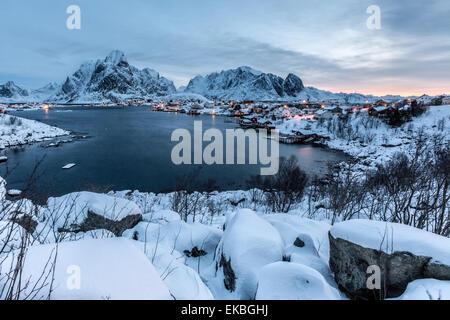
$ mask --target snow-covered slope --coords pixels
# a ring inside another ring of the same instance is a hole
[[[185,90],[187,92],[200,94],[210,98],[230,100],[297,100],[308,100],[312,102],[318,102],[324,100],[335,100],[342,103],[357,103],[374,102],[380,99],[385,99],[389,101],[394,101],[401,100],[402,96],[394,96],[378,97],[370,95],[365,95],[357,93],[335,93],[318,89],[313,87],[304,87],[302,80],[297,76],[291,73],[284,79],[278,76],[257,71],[249,67],[244,66],[239,68],[220,72],[212,73],[206,76],[197,76],[191,80]]]
[[[163,96],[169,94],[175,93],[176,89],[172,82],[161,76],[155,71],[148,68],[141,70],[129,64],[124,54],[119,51],[113,51],[103,60],[92,61],[83,64],[73,75],[68,77],[64,83],[56,93],[48,99],[51,101],[64,102],[85,102],[108,101],[119,102],[126,98],[135,97],[146,97]]]
[[[200,94],[210,98],[214,98],[232,100],[277,100],[275,99],[294,97],[300,93],[304,88],[302,80],[293,74],[289,74],[287,78],[283,79],[277,75],[263,73],[255,70],[249,67],[238,67],[240,68],[210,74],[204,77],[198,76],[191,80],[185,90],[187,92]]]
[[[69,132],[59,128],[50,126],[37,121],[17,117],[8,115],[0,114],[0,149],[10,146],[24,144],[41,141],[46,138],[52,138],[69,134]]]
[[[0,85],[0,101],[6,102],[11,101],[19,101],[28,100],[30,94],[29,94],[28,90],[25,89],[20,87],[13,82],[11,81],[10,81],[2,85]]]
[[[32,97],[34,101],[42,102],[46,100],[49,97],[53,95],[60,89],[61,85],[55,82],[52,82],[39,89],[31,90],[31,97]]]

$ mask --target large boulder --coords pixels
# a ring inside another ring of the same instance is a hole
[[[340,297],[338,290],[330,286],[319,272],[307,266],[290,262],[277,262],[263,267],[258,275],[258,287],[256,296],[256,300],[338,300]]]
[[[219,277],[223,277],[223,283],[226,289],[231,292],[235,292],[236,298],[245,299],[254,299],[257,287],[257,273],[264,265],[283,260],[283,242],[278,232],[273,226],[250,210],[240,210],[235,214],[227,225],[225,232],[216,252],[216,267]]]
[[[137,225],[142,219],[142,214],[141,210],[134,202],[124,199],[115,197],[108,195],[89,192],[76,192],[57,198],[50,198],[47,203],[47,206],[42,215],[41,220],[42,220],[60,233],[66,233],[71,232],[75,233],[84,232],[101,229],[108,230],[117,236],[121,236],[125,230],[130,229]]]
[[[330,243],[330,268],[334,273],[336,282],[342,290],[352,299],[375,299],[394,298],[402,295],[410,282],[420,279],[431,278],[442,280],[450,280],[450,239],[405,225],[375,221],[363,220],[352,220],[337,224],[331,228],[329,235]],[[380,289],[369,288],[368,283],[369,277],[373,276],[374,265],[381,271],[380,278]]]

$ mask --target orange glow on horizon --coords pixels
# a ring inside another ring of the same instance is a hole
[[[357,87],[340,87],[317,85],[311,85],[317,88],[335,93],[343,92],[344,93],[358,93],[366,95],[382,96],[391,95],[406,97],[415,96],[419,97],[425,94],[430,96],[449,95],[450,93],[450,84],[447,88],[446,86],[441,84],[436,88],[431,88],[425,85],[423,89],[417,89],[417,85],[409,87],[397,87],[393,86],[388,88],[382,88],[375,85],[371,88]]]

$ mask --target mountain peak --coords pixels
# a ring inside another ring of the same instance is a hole
[[[123,62],[127,64],[128,64],[128,62],[123,52],[118,50],[114,50],[106,57],[105,62],[105,63],[114,65],[118,65]]]
[[[261,75],[262,73],[263,72],[254,69],[248,66],[243,66],[239,67],[235,70],[247,72],[251,73],[255,75]]]
[[[167,95],[176,92],[176,89],[172,82],[159,75],[159,73],[151,69],[147,69],[141,70],[129,64],[123,52],[118,50],[114,50],[103,60],[94,61],[83,64],[73,75],[69,77],[61,87],[54,95],[50,97],[49,101],[79,102],[108,101],[119,102],[131,97],[150,97]]]

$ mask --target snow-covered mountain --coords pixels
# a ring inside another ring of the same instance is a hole
[[[163,96],[169,94],[175,93],[176,89],[172,81],[160,76],[158,72],[148,68],[141,70],[129,64],[124,54],[119,51],[112,51],[104,60],[100,60],[88,62],[82,65],[73,75],[68,77],[59,89],[49,99],[50,101],[65,102],[87,102],[106,101],[119,102],[126,98],[135,97],[146,97]]]
[[[2,85],[0,85],[0,100],[4,101],[8,101],[12,100],[19,101],[27,100],[30,94],[29,94],[28,90],[20,87],[13,82],[11,81],[10,81]]]
[[[34,100],[39,101],[44,101],[48,98],[53,95],[60,89],[61,85],[55,82],[52,82],[39,89],[31,90],[31,96]]]
[[[276,100],[282,98],[296,97],[304,88],[302,80],[296,76],[290,73],[286,79],[284,79],[278,76],[257,71],[249,67],[238,67],[240,68],[210,74],[204,77],[198,76],[191,80],[184,92],[200,94],[210,98],[232,100]]]
[[[355,93],[334,93],[322,90],[312,87],[305,87],[301,79],[297,76],[291,73],[284,79],[278,76],[261,72],[248,67],[241,67],[236,69],[213,73],[205,76],[197,76],[191,80],[184,92],[200,94],[206,97],[213,99],[235,100],[239,101],[246,100],[253,100],[257,101],[266,100],[307,100],[311,101],[334,100],[341,103],[363,103],[367,101],[372,102],[384,98],[388,100],[399,100],[403,98],[399,96],[376,97],[371,95],[366,95]]]
[[[81,103],[100,102],[108,102],[119,103],[128,98],[151,98],[163,101],[181,98],[186,99],[190,97],[194,100],[221,99],[239,101],[247,100],[262,101],[295,101],[304,100],[315,101],[334,100],[341,103],[363,103],[367,101],[372,102],[381,99],[389,101],[397,101],[405,98],[398,96],[391,96],[379,97],[354,93],[335,93],[318,89],[313,87],[305,87],[301,79],[292,73],[285,78],[269,73],[264,73],[245,66],[235,69],[212,73],[205,76],[198,76],[189,81],[188,87],[181,87],[177,90],[172,81],[160,76],[159,72],[146,68],[141,70],[129,64],[124,54],[120,51],[113,51],[104,59],[85,63],[72,75],[67,77],[62,84],[51,83],[37,90],[29,90],[22,88],[10,81],[0,87],[0,102],[77,102]]]
[[[370,95],[366,95],[358,93],[335,93],[328,91],[322,90],[312,87],[306,87],[297,97],[298,99],[312,101],[310,102],[330,101],[335,100],[336,102],[350,104],[363,103],[368,102],[373,103],[381,99],[387,101],[396,101],[400,100],[405,99],[404,97],[391,95],[382,97]]]

